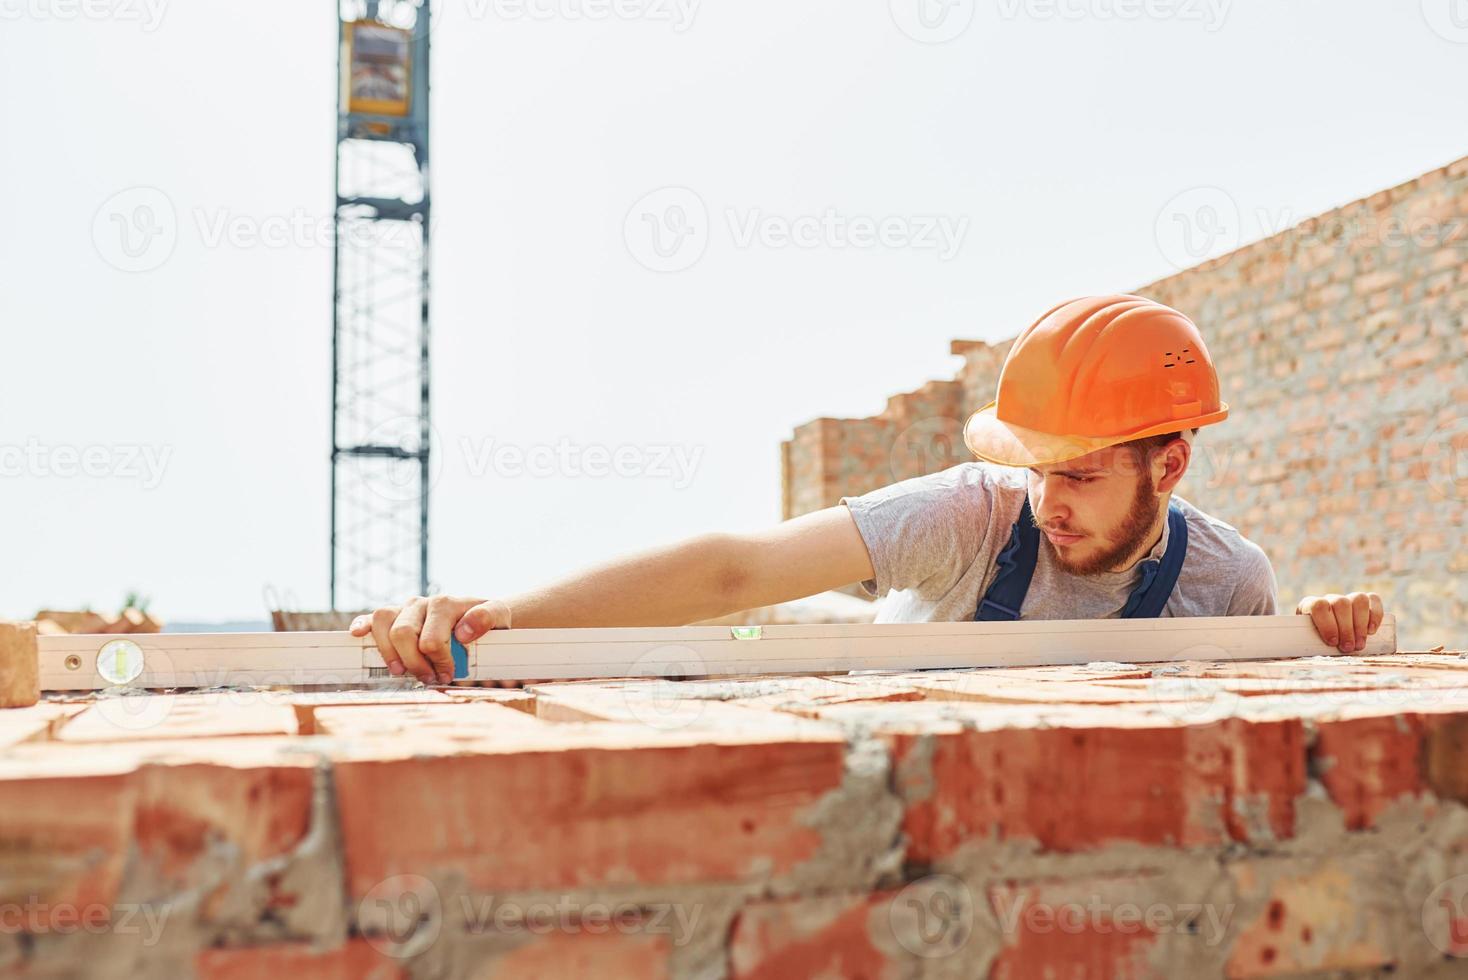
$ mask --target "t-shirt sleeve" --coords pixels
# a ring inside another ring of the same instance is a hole
[[[1229,604],[1227,616],[1277,615],[1277,586],[1272,564],[1262,549],[1251,541],[1243,539],[1243,557],[1238,569],[1238,578]]]
[[[973,464],[964,464],[938,473],[905,480],[859,496],[841,498],[840,502],[847,506],[866,545],[876,576],[860,584],[868,594],[880,598],[890,591],[911,589],[923,594],[943,595],[975,560],[992,511],[994,495],[991,480]]]

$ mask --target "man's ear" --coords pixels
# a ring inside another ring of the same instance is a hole
[[[1191,460],[1191,450],[1190,439],[1180,437],[1173,440],[1155,454],[1153,462],[1153,478],[1156,489],[1159,494],[1171,492],[1185,475]]]

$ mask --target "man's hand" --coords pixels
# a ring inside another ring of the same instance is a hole
[[[349,628],[352,635],[362,637],[371,633],[387,668],[394,677],[409,673],[426,684],[450,684],[453,678],[451,635],[466,645],[492,630],[510,628],[511,611],[503,601],[440,596],[413,597],[400,606],[378,608],[371,614],[358,617]]]
[[[1373,592],[1354,592],[1345,595],[1307,596],[1297,605],[1296,613],[1310,616],[1322,640],[1328,645],[1336,647],[1342,653],[1360,652],[1365,646],[1367,637],[1377,632],[1383,619],[1384,609],[1381,596]]]

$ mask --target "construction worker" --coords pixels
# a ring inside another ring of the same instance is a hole
[[[1234,528],[1172,494],[1189,467],[1195,434],[1227,417],[1214,367],[1197,327],[1180,312],[1140,297],[1118,295],[1077,299],[1050,310],[1016,339],[1002,368],[996,399],[967,420],[964,442],[980,460],[899,482],[757,533],[707,535],[627,557],[510,598],[417,597],[358,618],[351,627],[356,636],[372,634],[391,673],[447,682],[452,676],[450,633],[466,643],[495,628],[683,625],[859,583],[873,596],[886,596],[875,622],[1275,615],[1277,583],[1266,554]],[[1294,611],[1310,616],[1323,642],[1344,652],[1359,651],[1383,619],[1383,603],[1375,592],[1306,596]]]

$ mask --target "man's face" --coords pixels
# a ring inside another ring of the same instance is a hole
[[[1043,545],[1059,565],[1072,574],[1090,575],[1113,570],[1135,555],[1155,530],[1162,503],[1151,471],[1142,464],[1138,454],[1132,447],[1109,447],[1082,457],[1029,470],[1029,496],[1035,524],[1042,532]]]

